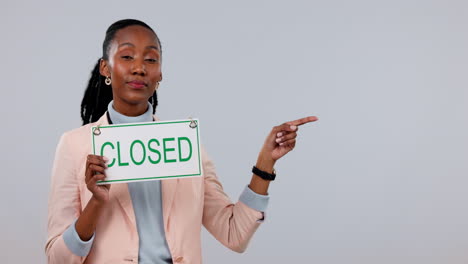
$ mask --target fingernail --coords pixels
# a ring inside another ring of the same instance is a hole
[[[291,124],[290,129],[295,130],[296,130],[297,126],[293,125],[292,126]]]
[[[107,157],[103,156],[103,160],[106,162],[110,161],[109,160]]]
[[[279,145],[281,146],[285,143],[281,143]]]
[[[277,138],[276,141],[278,143],[282,142],[281,141],[281,138]]]
[[[278,132],[280,133],[277,133],[277,137],[281,137],[283,135],[282,132]]]

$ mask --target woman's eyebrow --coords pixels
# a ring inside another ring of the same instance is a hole
[[[145,47],[148,49],[154,49],[158,51],[159,51],[159,48],[157,46],[152,45]]]

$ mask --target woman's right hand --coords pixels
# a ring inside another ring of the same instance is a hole
[[[104,180],[106,177],[105,173],[106,165],[107,161],[105,157],[96,155],[88,154],[86,164],[85,179],[88,190],[92,193],[94,198],[101,203],[106,203],[109,199],[109,194],[110,186],[109,184],[105,185],[96,185],[97,181]]]

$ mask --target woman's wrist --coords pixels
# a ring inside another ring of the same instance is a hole
[[[271,173],[273,172],[273,168],[276,162],[274,159],[270,158],[268,158],[260,154],[255,165],[257,168],[261,170],[266,172]]]
[[[251,181],[249,185],[249,188],[256,193],[262,195],[267,195],[270,182],[270,181],[263,179],[257,175],[253,174]],[[271,158],[269,158],[261,153],[258,158],[256,163],[255,166],[259,169],[266,172],[271,173],[273,172],[273,168],[275,164],[276,161]]]
[[[90,204],[90,206],[98,208],[104,207],[103,206],[108,202],[98,198],[93,194],[92,198],[89,200],[88,204]]]

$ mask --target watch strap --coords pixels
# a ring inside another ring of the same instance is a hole
[[[273,168],[273,172],[271,173],[266,172],[259,169],[255,166],[254,165],[252,169],[252,173],[253,173],[261,178],[265,180],[271,181],[275,180],[276,176],[276,173],[274,169]]]

